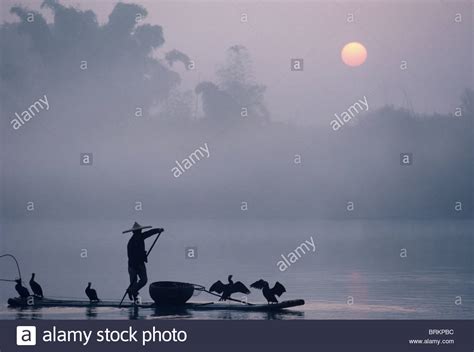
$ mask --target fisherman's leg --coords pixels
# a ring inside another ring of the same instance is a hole
[[[133,296],[137,289],[136,290],[137,283],[138,273],[136,269],[130,266],[129,265],[128,270],[130,279],[130,283],[129,288],[127,291],[130,300],[134,300]]]
[[[138,269],[138,274],[139,280],[136,285],[135,284],[137,295],[138,293],[138,291],[145,286],[148,280],[147,276],[147,272],[145,264],[142,264]]]

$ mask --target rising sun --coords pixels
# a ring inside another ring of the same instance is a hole
[[[343,62],[347,65],[353,67],[360,66],[366,61],[367,57],[367,51],[365,47],[361,43],[357,42],[351,42],[346,44],[341,51],[341,57]]]

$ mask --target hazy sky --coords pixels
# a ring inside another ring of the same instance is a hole
[[[224,61],[226,48],[239,43],[249,49],[257,82],[267,86],[266,101],[273,119],[302,123],[327,123],[336,112],[340,112],[364,95],[368,97],[371,107],[392,104],[421,112],[452,112],[459,104],[459,97],[463,89],[473,85],[472,64],[472,2],[423,1],[323,2],[260,2],[250,3],[133,1],[149,10],[146,23],[162,25],[166,42],[156,55],[162,57],[164,52],[177,48],[196,62],[196,71],[185,71],[178,65],[183,87],[193,88],[200,80],[213,80],[216,69]],[[357,69],[345,66],[340,59],[340,49],[349,41],[360,41],[368,49],[368,61]],[[77,6],[83,10],[91,9],[96,13],[100,23],[105,23],[116,2],[108,1],[82,1]],[[27,4],[30,8],[39,9],[41,2],[7,1],[2,1],[2,20],[13,21],[17,19],[6,11],[13,4]],[[304,72],[290,72],[290,58],[304,58]],[[248,23],[240,23],[242,12],[248,15]],[[354,13],[354,23],[347,23],[347,15]],[[400,70],[402,60],[407,60],[407,70]],[[52,19],[50,10],[42,9],[48,19]],[[461,13],[462,22],[456,24],[455,17]],[[77,1],[62,1],[61,4],[77,4]]]
[[[73,217],[135,214],[135,201],[146,203],[144,214],[174,217],[242,217],[241,202],[249,202],[252,216],[408,216],[464,216],[473,214],[472,181],[473,149],[472,118],[467,107],[463,118],[452,118],[464,89],[472,86],[472,3],[462,2],[281,3],[142,3],[148,12],[146,23],[135,24],[135,15],[142,7],[107,2],[81,2],[80,11],[68,9],[51,0],[41,9],[52,26],[37,22],[2,26],[1,96],[2,169],[5,214],[27,216],[26,203],[35,200],[39,215],[58,215]],[[253,64],[254,83],[224,78],[238,72],[238,65],[228,60],[230,46],[243,45]],[[349,41],[363,42],[369,54],[366,63],[356,69],[343,65],[339,51]],[[370,108],[337,133],[329,126],[332,119],[364,96]],[[40,112],[17,131],[11,124],[16,115],[45,95],[51,107]],[[177,179],[172,169],[206,142],[211,153]],[[196,62],[196,70],[185,70],[182,64],[150,59],[150,55],[161,59],[171,50],[178,49]],[[389,103],[419,112],[443,112],[441,117],[419,120],[403,111],[375,109]],[[239,114],[242,102],[264,113],[245,119]],[[290,72],[290,58],[304,58],[304,72]],[[201,120],[195,121],[193,113],[197,85],[200,89]],[[400,154],[413,153],[415,161],[410,169],[400,165]],[[18,21],[7,9],[18,2],[2,1],[3,16],[7,21]],[[93,153],[93,165],[81,166],[80,153]],[[347,213],[347,201],[356,202],[358,213]],[[465,214],[452,209],[459,200],[464,205]],[[141,119],[135,116],[137,105],[145,110]],[[165,113],[153,114],[148,109],[159,106]],[[88,60],[88,70],[80,69],[80,60]],[[354,13],[355,23],[345,21],[349,13]],[[290,124],[268,124],[268,118]],[[241,23],[242,13],[247,13],[249,23]],[[302,164],[295,163],[295,155],[302,156]],[[40,9],[39,1],[29,8]],[[15,14],[26,17],[18,7]],[[404,59],[408,69],[399,68]],[[260,85],[268,87],[263,95]],[[101,26],[96,25],[94,12]]]

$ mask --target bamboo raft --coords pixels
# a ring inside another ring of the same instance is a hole
[[[8,306],[12,308],[47,308],[52,307],[75,308],[128,308],[177,309],[206,310],[224,310],[247,311],[255,311],[266,312],[279,311],[288,308],[305,305],[305,301],[301,299],[284,301],[272,304],[239,304],[217,303],[210,302],[208,303],[186,303],[179,305],[158,305],[152,302],[144,302],[140,304],[128,303],[123,303],[121,306],[119,301],[105,301],[93,302],[82,300],[66,300],[43,298],[17,298],[8,298]]]

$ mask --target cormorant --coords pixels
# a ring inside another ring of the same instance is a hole
[[[285,287],[280,283],[276,282],[273,288],[270,288],[268,282],[262,279],[259,280],[250,285],[250,287],[258,289],[261,289],[264,296],[269,304],[272,303],[278,303],[278,301],[275,296],[277,295],[279,297],[286,291]]]
[[[18,279],[14,281],[18,284],[15,285],[16,292],[17,291],[21,298],[27,298],[31,295],[26,287],[22,286],[21,279]]]
[[[242,282],[238,281],[234,283],[232,280],[232,275],[228,275],[228,284],[223,284],[220,280],[216,282],[210,287],[209,292],[215,292],[222,295],[219,301],[225,301],[230,298],[233,293],[238,293],[249,294],[250,291]]]
[[[87,288],[86,286],[85,292],[88,297],[91,303],[92,302],[99,302],[99,298],[98,298],[96,290],[91,288],[91,282],[89,282]]]
[[[35,272],[34,274],[33,272],[30,280],[29,283],[34,295],[38,297],[43,298],[43,292],[41,286],[34,280],[35,276]]]

